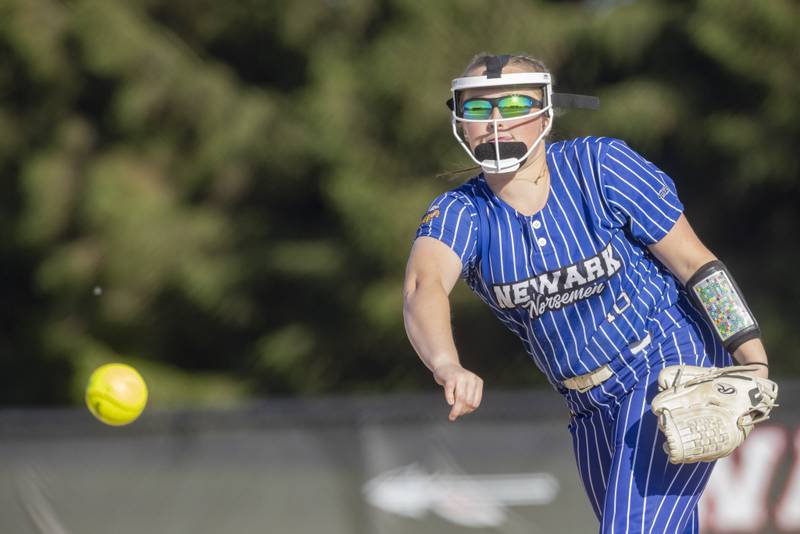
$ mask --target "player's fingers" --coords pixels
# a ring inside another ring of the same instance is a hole
[[[479,392],[481,385],[481,380],[477,377],[473,376],[466,380],[463,385],[462,406],[461,415],[465,415],[474,412],[478,406],[479,398]]]
[[[464,414],[464,409],[463,402],[457,399],[453,406],[448,417],[450,421],[454,421],[460,416]]]
[[[449,420],[454,421],[461,415],[465,414],[465,399],[464,395],[465,391],[465,387],[462,381],[458,381],[454,393],[454,403],[452,404],[452,408],[449,415]]]
[[[448,417],[451,421],[455,421],[458,417],[472,412],[479,406],[482,396],[483,380],[475,375],[470,374],[466,374],[461,376],[451,384],[453,385],[452,396],[453,401],[451,404],[452,408]]]
[[[472,400],[473,409],[477,409],[479,407],[482,400],[483,386],[483,381],[479,378],[477,378]]]
[[[458,409],[454,405],[447,418],[451,421],[455,421],[459,416]]]
[[[476,384],[474,377],[470,377],[470,379],[465,382],[464,387],[464,394],[463,396],[465,413],[471,413],[476,407],[474,403],[475,398],[475,394]]]
[[[446,400],[449,406],[453,406],[455,401],[455,395],[456,381],[451,379],[444,383],[444,391]]]

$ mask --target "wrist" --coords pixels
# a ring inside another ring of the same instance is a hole
[[[769,378],[769,366],[767,362],[759,361],[752,361],[750,362],[743,362],[741,365],[748,367],[750,372],[756,376],[764,378]]]
[[[460,366],[458,355],[455,353],[445,352],[429,356],[426,360],[427,365],[430,370],[435,372],[436,369],[451,365]]]

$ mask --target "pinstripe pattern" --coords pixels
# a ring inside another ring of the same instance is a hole
[[[698,532],[697,502],[714,464],[670,465],[661,447],[663,440],[650,409],[658,373],[664,366],[679,364],[730,366],[730,355],[722,348],[711,329],[693,307],[673,276],[647,251],[647,246],[663,238],[684,210],[670,178],[618,139],[587,137],[548,145],[546,152],[551,179],[549,196],[541,211],[531,216],[522,215],[493,193],[482,174],[434,199],[416,235],[434,237],[449,246],[462,260],[462,277],[503,323],[520,338],[534,362],[564,398],[572,414],[570,427],[577,466],[593,510],[601,521],[601,532]],[[608,363],[615,373],[609,380],[583,394],[565,389],[561,381],[593,370]],[[649,334],[653,341],[645,351],[634,356],[627,347]]]
[[[651,317],[679,302],[680,292],[674,278],[662,269],[644,248],[665,236],[683,210],[670,178],[617,139],[589,137],[547,145],[547,161],[551,176],[551,193],[541,212],[525,217],[492,193],[482,174],[439,197],[432,204],[416,236],[432,236],[450,246],[462,260],[462,275],[473,290],[489,305],[504,324],[521,338],[531,356],[553,385],[569,377],[585,373],[605,363],[647,331],[660,328]]]
[[[631,533],[698,532],[697,503],[711,473],[714,464],[705,463],[677,466],[669,463],[662,449],[663,438],[650,411],[650,403],[657,390],[655,379],[663,367],[680,363],[708,366],[712,364],[712,356],[700,350],[705,332],[696,328],[694,322],[684,319],[655,335],[651,344],[644,352],[635,356],[626,350],[610,363],[619,380],[583,393],[561,389],[572,415],[569,427],[578,468],[592,507],[601,522],[600,532]]]

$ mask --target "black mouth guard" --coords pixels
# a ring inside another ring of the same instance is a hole
[[[520,142],[499,142],[499,155],[494,142],[486,142],[476,146],[474,150],[474,155],[478,161],[514,158],[519,159],[525,156],[528,150],[527,144]]]

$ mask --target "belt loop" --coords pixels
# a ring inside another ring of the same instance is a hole
[[[648,331],[647,334],[640,340],[628,346],[631,354],[635,355],[641,352],[650,345],[652,339],[651,335]]]

